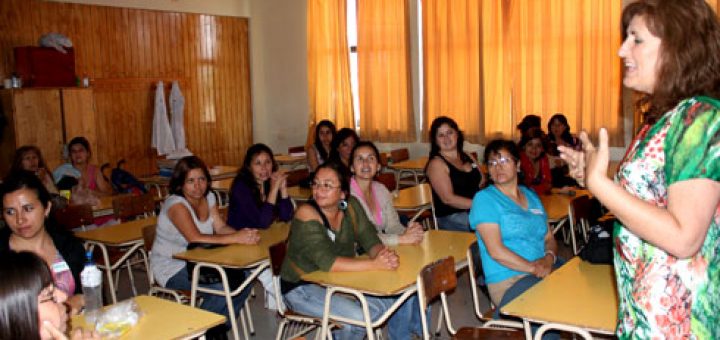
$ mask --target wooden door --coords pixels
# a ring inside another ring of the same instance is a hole
[[[16,148],[25,145],[34,145],[40,148],[49,169],[53,169],[61,164],[63,140],[60,98],[60,91],[56,89],[23,89],[13,91],[13,114]]]

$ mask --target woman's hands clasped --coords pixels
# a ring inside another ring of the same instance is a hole
[[[373,259],[373,262],[378,270],[395,270],[399,265],[399,257],[396,252],[384,246]]]
[[[246,228],[238,231],[233,234],[234,239],[235,243],[251,245],[258,244],[260,240],[260,236],[257,229]]]
[[[424,233],[423,226],[419,223],[414,221],[409,223],[408,223],[407,227],[404,232],[404,233],[400,235],[398,240],[400,244],[417,244],[423,241]]]

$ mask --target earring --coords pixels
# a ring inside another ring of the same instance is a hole
[[[347,200],[343,199],[342,198],[338,204],[339,209],[344,211],[345,210],[347,209],[348,205],[348,204]]]

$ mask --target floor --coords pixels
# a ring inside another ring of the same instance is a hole
[[[480,326],[481,324],[474,314],[470,285],[467,271],[463,271],[458,278],[458,287],[449,297],[449,306],[453,324],[456,329],[465,326]],[[256,333],[250,338],[256,340],[275,339],[279,317],[276,311],[265,308],[263,289],[260,283],[256,281],[255,286],[256,296],[249,301]],[[132,297],[132,295],[126,270],[122,270],[120,278],[119,289],[117,296],[119,301]],[[147,292],[148,286],[146,276],[143,268],[139,267],[134,270],[136,286],[140,294]],[[568,260],[571,256],[571,250],[559,241],[559,255]],[[439,310],[439,300],[433,304],[433,315],[432,319],[433,333],[437,323],[437,314]],[[481,311],[489,311],[489,300],[484,294],[480,293]],[[450,339],[449,333],[443,328],[439,336],[433,337],[437,339]],[[312,339],[315,334],[310,334],[306,339]]]

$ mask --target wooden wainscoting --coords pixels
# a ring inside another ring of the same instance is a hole
[[[90,77],[95,96],[97,149],[92,153],[96,163],[113,162],[124,157],[127,161],[128,169],[142,175],[155,171],[155,154],[150,146],[155,84],[159,80],[165,81],[166,99],[169,95],[170,81],[178,80],[185,98],[185,122],[187,143],[191,150],[210,164],[239,164],[246,149],[252,142],[252,120],[249,67],[248,20],[244,18],[109,7],[31,0],[1,0],[0,5],[0,68],[0,76],[7,78],[14,70],[13,46],[37,45],[39,37],[48,32],[58,32],[70,37],[74,45],[76,57],[76,74]]]

